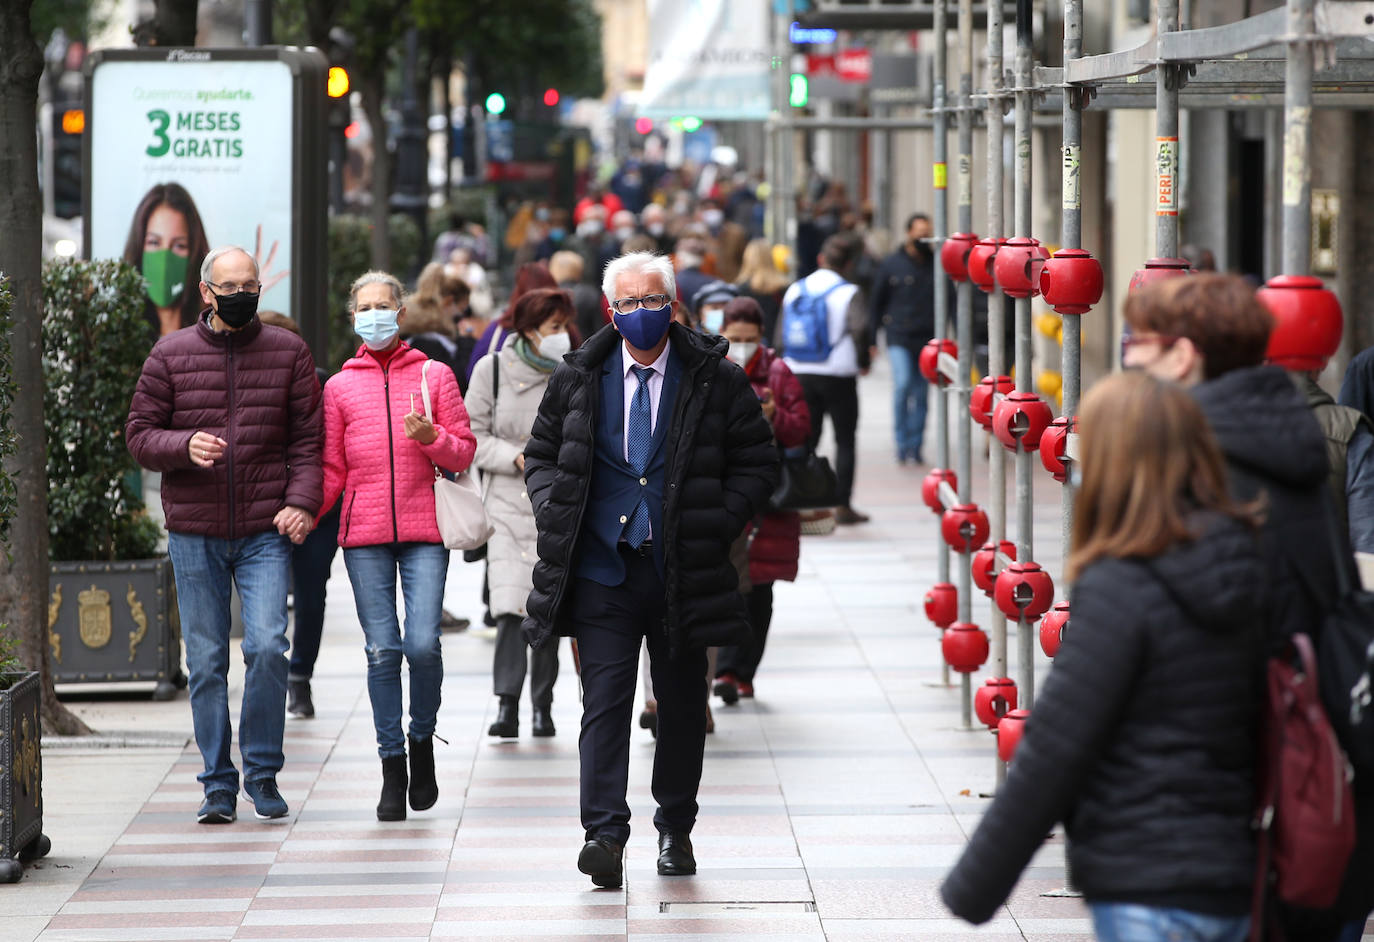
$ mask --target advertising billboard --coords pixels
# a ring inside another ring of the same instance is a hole
[[[313,49],[173,49],[95,52],[87,62],[86,247],[90,258],[123,258],[142,270],[148,290],[147,315],[159,334],[193,323],[201,304],[198,288],[200,264],[209,248],[239,244],[257,257],[263,289],[259,309],[279,311],[297,319],[318,357],[324,349],[311,334],[323,326],[325,197],[325,58]]]

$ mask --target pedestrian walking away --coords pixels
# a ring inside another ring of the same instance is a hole
[[[309,347],[289,330],[264,325],[256,314],[261,285],[253,257],[237,246],[209,251],[202,264],[199,287],[205,307],[196,323],[161,338],[146,360],[135,391],[125,432],[130,452],[142,467],[163,473],[162,496],[188,668],[193,724],[205,767],[198,777],[206,794],[196,819],[205,824],[235,821],[239,774],[231,756],[232,734],[228,704],[230,594],[236,587],[242,603],[244,637],[241,648],[246,668],[238,734],[243,765],[243,789],[260,819],[284,817],[289,811],[275,781],[284,763],[283,742],[288,667],[286,602],[291,545],[304,541],[322,504],[320,388]]]
[[[417,812],[433,806],[439,797],[434,767],[434,742],[443,675],[440,629],[442,601],[449,556],[438,531],[433,490],[436,472],[464,472],[473,459],[475,443],[455,377],[448,368],[427,369],[433,362],[398,338],[405,315],[400,281],[385,272],[371,271],[360,276],[351,287],[349,304],[354,330],[364,343],[325,386],[325,501],[342,500],[339,537],[365,640],[368,689],[384,779],[376,817],[385,821],[405,819],[407,802]],[[409,672],[409,729],[403,733],[401,671],[403,656]],[[396,588],[398,571],[405,608],[404,633],[398,618]],[[433,421],[424,414],[422,385],[426,383],[433,406]]]
[[[770,430],[744,373],[724,357],[728,344],[670,322],[677,302],[673,269],[667,257],[640,252],[617,258],[606,269],[602,288],[612,308],[615,331],[601,330],[554,371],[525,450],[525,477],[536,520],[539,552],[524,628],[532,646],[540,647],[565,634],[577,638],[583,688],[580,805],[585,840],[577,865],[599,887],[617,887],[623,883],[623,850],[631,832],[627,793],[630,725],[640,642],[647,639],[657,708],[657,736],[652,783],[661,875],[691,875],[698,867],[690,838],[696,819],[705,739],[707,646],[743,643],[749,636],[746,610],[728,554],[730,544],[763,508],[778,479],[778,461]]]
[[[480,360],[474,370],[468,405],[477,445],[475,463],[484,475],[484,500],[495,532],[488,542],[487,556],[490,608],[498,623],[493,663],[493,692],[499,699],[498,717],[488,730],[491,736],[510,738],[519,735],[518,704],[528,670],[531,675],[532,734],[541,738],[556,734],[552,713],[553,689],[560,668],[557,641],[529,650],[522,630],[537,552],[535,520],[523,477],[526,460],[523,451],[552,373],[572,347],[568,327],[576,315],[569,294],[565,290],[537,289],[524,294],[516,304],[513,317],[514,342]]]
[[[906,228],[906,240],[894,253],[882,262],[873,280],[871,305],[875,326],[884,331],[893,384],[893,423],[897,462],[924,463],[923,442],[927,413],[927,384],[917,368],[922,347],[934,336],[934,257],[926,243],[932,232],[930,220],[922,213],[911,215]]]
[[[819,268],[787,289],[784,295],[777,341],[786,363],[801,382],[811,419],[810,447],[814,449],[819,442],[826,415],[830,417],[835,437],[838,502],[835,518],[838,524],[866,523],[869,517],[853,509],[852,498],[856,461],[856,435],[858,423],[858,377],[867,374],[874,355],[869,318],[858,286],[847,279],[864,249],[861,240],[850,234],[836,234],[826,239],[818,256]]]
[[[771,511],[758,516],[748,548],[748,591],[746,595],[751,631],[750,639],[745,644],[721,648],[716,666],[714,692],[728,703],[754,696],[754,679],[763,654],[772,618],[774,582],[796,580],[800,553],[801,515],[794,511]],[[729,343],[728,358],[745,371],[771,427],[779,451],[803,448],[810,433],[810,416],[800,384],[782,359],[762,343],[764,313],[752,297],[740,297],[729,302],[724,308],[724,337]]]
[[[1254,730],[1264,695],[1258,666],[1264,655],[1263,561],[1255,537],[1259,504],[1236,505],[1229,496],[1223,457],[1198,404],[1181,388],[1138,373],[1114,375],[1091,390],[1081,406],[1082,468],[1067,576],[1074,584],[1073,621],[1012,758],[1009,773],[940,893],[957,916],[979,924],[993,917],[1055,822],[1064,822],[1071,872],[1090,909],[1098,939],[1125,942],[1182,938],[1204,942],[1243,942],[1249,930],[1256,847],[1251,828],[1258,758]]]

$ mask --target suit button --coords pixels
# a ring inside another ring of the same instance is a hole
[[[621,515],[619,521],[622,525],[628,522],[628,517],[625,515]]]
[[[642,477],[638,480],[642,487],[647,485],[647,478]]]

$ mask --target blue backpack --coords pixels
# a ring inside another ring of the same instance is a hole
[[[786,357],[805,363],[817,363],[827,361],[832,349],[827,298],[832,292],[848,283],[842,280],[818,295],[808,294],[804,281],[797,282],[798,294],[783,309],[783,352]]]

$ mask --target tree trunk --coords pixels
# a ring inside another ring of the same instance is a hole
[[[174,46],[190,47],[196,44],[197,30],[198,0],[155,0],[155,45],[167,47]]]
[[[389,271],[391,263],[389,228],[391,181],[391,160],[387,145],[388,135],[382,108],[382,96],[384,85],[384,75],[367,75],[361,82],[362,104],[372,132],[373,159],[371,181],[372,196],[371,263],[374,269]]]
[[[43,66],[42,54],[32,38],[29,14],[33,0],[0,0],[0,139],[6,142],[0,153],[0,223],[0,270],[10,278],[14,299],[13,326],[10,338],[16,394],[13,409],[13,423],[20,448],[5,465],[17,488],[18,510],[0,559],[0,621],[19,642],[18,656],[28,668],[41,671],[43,728],[48,732],[69,735],[91,732],[87,726],[55,699],[47,640],[48,561],[46,443],[43,415],[44,387],[41,360],[41,209],[37,181],[37,156],[35,136],[38,85]]]

